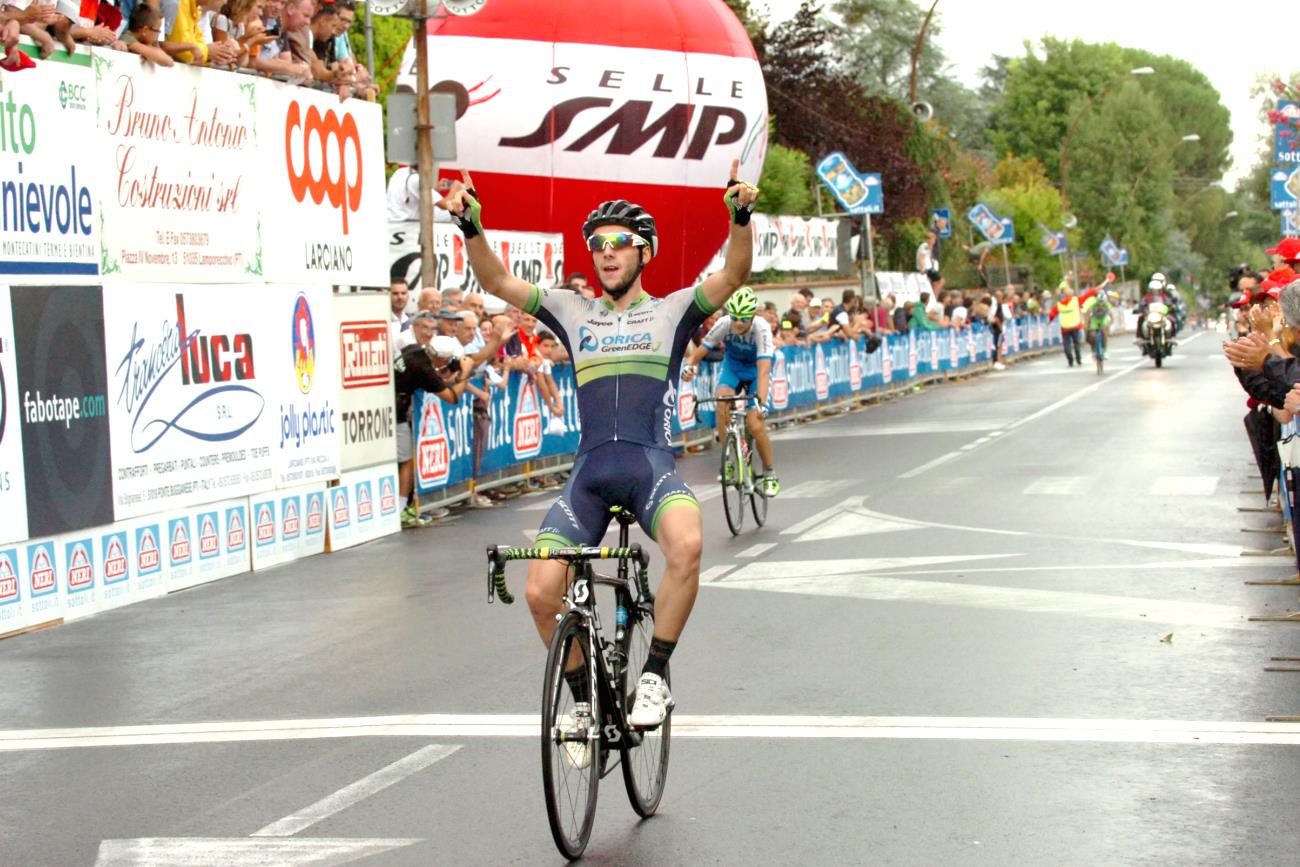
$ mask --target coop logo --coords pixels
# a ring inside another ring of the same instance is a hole
[[[358,521],[368,521],[373,519],[373,507],[371,483],[368,481],[357,482],[356,491],[357,515]]]
[[[298,388],[304,394],[310,393],[314,380],[316,357],[316,347],[313,322],[310,306],[305,295],[300,292],[295,302],[292,320],[292,346],[295,374]]]
[[[535,384],[526,377],[520,377],[516,401],[516,413],[513,426],[513,446],[514,456],[517,461],[535,457],[540,453],[542,438],[542,423],[539,400]]]
[[[255,543],[257,547],[263,547],[275,543],[275,523],[272,503],[262,503],[257,505],[255,525]]]
[[[12,604],[20,600],[19,584],[17,570],[16,549],[0,551],[0,605]]]
[[[103,539],[104,583],[111,584],[125,580],[128,576],[128,562],[126,554],[126,532],[116,532],[106,535]]]
[[[317,493],[308,495],[306,530],[309,535],[322,532],[324,523],[324,494]]]
[[[66,81],[61,81],[58,90],[60,107],[64,109],[86,110],[87,105],[86,85],[70,83]]]
[[[244,508],[236,507],[227,510],[226,531],[226,546],[228,551],[232,552],[245,550],[246,544],[245,517]]]
[[[382,321],[343,322],[340,328],[340,343],[343,389],[389,386],[391,372],[391,357],[387,325]]]
[[[256,379],[252,336],[247,333],[224,334],[188,328],[182,292],[175,294],[177,324],[164,320],[155,344],[139,336],[139,322],[133,324],[129,344],[114,373],[121,382],[115,402],[131,417],[130,446],[137,455],[149,450],[172,431],[203,442],[220,442],[235,439],[255,424],[262,414],[265,402],[260,393],[242,382]],[[157,406],[171,390],[159,389],[165,377],[179,365],[182,389],[172,406]]]
[[[159,572],[161,568],[161,558],[158,544],[157,527],[153,525],[137,528],[136,535],[137,561],[137,572],[141,575],[147,575]]]
[[[291,540],[299,538],[301,531],[301,525],[298,502],[297,498],[290,497],[283,500],[282,505],[281,535],[284,540]]]
[[[392,478],[387,476],[380,480],[380,511],[381,515],[390,515],[396,512],[397,508],[394,482]]]
[[[199,520],[199,559],[208,559],[218,556],[220,548],[219,537],[216,524],[217,517],[215,513],[204,513]]]
[[[92,588],[94,581],[94,572],[90,549],[90,544],[88,540],[80,540],[75,542],[68,543],[65,549],[67,561],[67,584],[69,592],[79,592]]]
[[[326,201],[341,213],[342,234],[349,234],[349,215],[358,211],[362,200],[363,180],[363,165],[361,139],[355,117],[346,111],[341,114],[330,108],[322,112],[314,105],[308,106],[305,112],[295,98],[290,101],[286,114],[285,131],[285,157],[290,190],[295,200],[302,204],[309,196],[314,204],[319,205]]]
[[[35,598],[55,592],[57,588],[57,579],[54,567],[54,550],[52,542],[44,542],[28,546],[29,584],[31,597]]]
[[[189,523],[187,519],[173,519],[169,522],[170,550],[170,565],[175,566],[189,564],[192,560],[192,547],[190,538]]]
[[[417,435],[416,474],[422,489],[426,489],[443,486],[448,482],[450,473],[450,449],[439,400],[427,400],[423,402]]]
[[[348,494],[346,487],[339,487],[334,490],[332,512],[334,528],[347,527],[351,524]]]

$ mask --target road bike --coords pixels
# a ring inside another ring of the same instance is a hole
[[[745,423],[747,411],[758,406],[757,398],[747,394],[715,397],[700,403],[732,403],[732,411],[724,439],[719,477],[727,523],[732,535],[738,535],[743,527],[745,499],[748,499],[756,525],[762,527],[767,517],[768,498],[756,483],[753,462],[755,451],[754,441]]]
[[[617,547],[536,548],[488,547],[488,603],[499,597],[506,605],[514,602],[505,582],[505,563],[514,560],[548,559],[566,561],[570,571],[564,610],[550,644],[544,678],[541,723],[542,775],[549,824],[556,847],[569,860],[580,858],[585,849],[593,826],[599,781],[619,765],[632,809],[643,818],[655,814],[662,796],[668,768],[672,715],[655,729],[634,729],[628,722],[638,679],[648,656],[654,629],[654,598],[649,585],[649,554],[638,544],[628,545],[629,526],[635,518],[627,509],[611,508],[620,530]],[[590,691],[590,718],[581,718],[565,673],[580,667],[585,668]],[[597,607],[597,588],[612,592],[616,613],[612,638],[604,631]],[[615,576],[595,573],[595,560],[617,560]],[[664,679],[671,685],[670,672],[665,668]]]
[[[1098,375],[1103,374],[1104,360],[1104,334],[1103,330],[1104,326],[1100,326],[1093,329],[1094,335],[1092,343],[1092,349],[1096,367],[1096,371]]]

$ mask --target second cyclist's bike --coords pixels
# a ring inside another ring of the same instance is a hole
[[[647,659],[654,629],[654,599],[649,586],[649,557],[639,544],[628,545],[629,526],[635,518],[629,511],[611,508],[620,528],[618,547],[543,548],[488,547],[488,601],[513,602],[505,581],[505,564],[510,560],[547,559],[566,561],[571,572],[564,607],[550,644],[543,685],[541,728],[542,777],[548,818],[554,842],[565,858],[578,859],[586,848],[593,825],[599,781],[619,765],[633,810],[642,817],[652,816],[660,804],[668,768],[672,715],[655,729],[636,729],[627,720],[635,698],[636,683]],[[565,675],[584,668],[589,692],[589,708],[580,708]],[[597,609],[597,590],[612,597],[615,614],[613,633],[606,632]],[[617,564],[614,577],[595,573],[593,561],[614,560]]]
[[[732,409],[723,445],[719,478],[722,486],[722,496],[727,524],[733,535],[738,535],[743,528],[745,504],[748,499],[756,526],[762,527],[767,517],[768,499],[754,470],[755,444],[746,424],[746,416],[749,410],[758,408],[757,397],[742,395],[721,396],[711,399],[715,403],[730,403]]]

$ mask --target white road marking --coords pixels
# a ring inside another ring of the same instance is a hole
[[[872,425],[866,422],[854,427],[836,426],[811,428],[807,427],[797,427],[771,435],[773,441],[849,437],[903,436],[981,432],[1003,427],[1008,423],[1008,419],[954,419],[907,423]]]
[[[141,838],[105,840],[100,843],[95,867],[212,867],[216,865],[241,865],[245,867],[295,867],[299,865],[318,867],[347,864],[418,843],[419,839],[391,838],[356,838],[334,839],[312,838]]]
[[[756,558],[770,550],[777,547],[777,543],[758,543],[738,553],[736,556],[740,558]]]
[[[1300,745],[1300,724],[1247,721],[1211,721],[960,717],[692,715],[673,714],[673,737],[700,738],[806,739],[836,738],[859,739],[922,739],[1156,743]],[[351,737],[429,737],[444,738],[505,737],[537,738],[540,721],[536,714],[415,714],[390,716],[134,726],[0,733],[2,750],[36,750],[112,746],[296,740]],[[234,858],[203,861],[107,862],[114,864],[160,864],[267,863]],[[242,843],[290,843],[288,839],[253,839]],[[328,841],[333,842],[376,842],[406,845],[416,841]]]
[[[890,571],[889,576],[930,575],[963,575],[984,573],[1001,574],[1019,572],[1064,572],[1157,570],[1164,571],[1183,569],[1211,569],[1220,568],[1238,571],[1242,568],[1239,554],[1230,557],[1138,563],[1019,566],[1002,566],[991,568],[926,569]]]
[[[1163,476],[1156,479],[1150,492],[1153,496],[1209,496],[1215,493],[1219,480],[1217,476]]]
[[[1022,495],[1074,495],[1086,493],[1093,481],[1090,477],[1072,476],[1044,476],[1034,481],[1022,491]]]
[[[1002,610],[1028,614],[1047,614],[1201,627],[1247,629],[1254,627],[1238,609],[1220,605],[1076,592],[907,579],[869,574],[880,569],[870,561],[864,561],[864,566],[854,571],[851,561],[767,562],[743,566],[725,581],[708,585],[713,587],[839,597]]]
[[[702,571],[699,579],[701,583],[708,583],[720,579],[735,568],[735,564],[720,564],[708,568]]]
[[[307,807],[275,822],[253,833],[252,837],[291,837],[315,824],[336,814],[451,755],[460,749],[460,745],[431,744],[343,788]]]
[[[835,480],[811,480],[798,483],[788,488],[783,487],[779,496],[781,500],[827,497],[837,495],[850,488],[862,485],[862,481],[854,479],[837,479]]]
[[[725,580],[730,581],[738,579],[749,582],[773,581],[779,583],[791,578],[798,580],[806,578],[879,573],[893,574],[891,570],[961,562],[1011,558],[1024,556],[1020,554],[985,554],[981,555],[956,555],[910,556],[800,561],[796,563],[767,561],[760,563],[746,564]]]
[[[955,459],[962,456],[962,451],[953,451],[943,455],[909,471],[902,473],[897,477],[901,479],[908,479],[913,478]]]
[[[813,541],[921,529],[924,524],[905,519],[887,517],[866,508],[862,505],[866,498],[861,495],[845,499],[837,506],[818,513],[783,530],[782,535],[799,534],[797,541]]]

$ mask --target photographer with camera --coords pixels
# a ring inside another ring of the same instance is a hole
[[[436,318],[432,312],[422,309],[412,318],[411,329],[417,343],[402,348],[394,359],[394,384],[396,397],[398,462],[400,492],[406,502],[401,517],[403,527],[423,526],[449,513],[445,508],[422,516],[413,501],[414,475],[413,454],[418,421],[410,416],[415,390],[421,389],[449,404],[457,404],[467,385],[469,369],[462,370],[461,359],[464,350],[456,337],[436,336]]]

